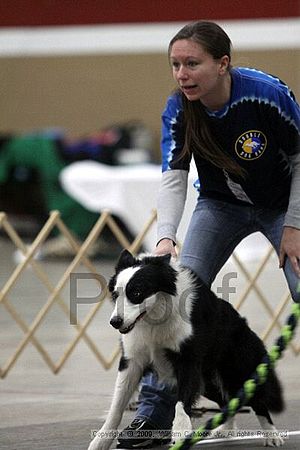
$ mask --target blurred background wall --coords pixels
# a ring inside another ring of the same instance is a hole
[[[19,132],[48,127],[59,127],[74,135],[89,133],[116,122],[140,119],[155,133],[156,145],[154,151],[159,159],[160,115],[167,97],[174,87],[166,54],[169,40],[184,23],[199,19],[214,20],[221,24],[232,38],[234,48],[233,61],[235,65],[253,66],[277,75],[289,84],[300,101],[300,29],[299,24],[300,0],[153,0],[146,2],[139,0],[27,0],[0,0],[0,132]]]

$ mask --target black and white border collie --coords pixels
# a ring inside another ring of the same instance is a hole
[[[266,350],[261,340],[248,326],[246,322],[229,303],[219,298],[188,269],[181,266],[169,256],[142,256],[136,259],[125,249],[119,258],[114,275],[110,280],[109,287],[115,306],[110,322],[122,335],[122,354],[112,402],[106,421],[90,444],[88,450],[108,450],[113,440],[104,433],[118,428],[125,408],[146,370],[150,368],[157,373],[159,380],[177,387],[178,399],[173,427],[177,436],[192,429],[190,420],[191,408],[201,395],[218,403],[220,407],[224,406],[250,376],[266,354]],[[256,414],[262,430],[270,431],[264,445],[279,446],[283,444],[282,438],[277,433],[268,411],[281,412],[284,406],[280,385],[275,373],[271,369],[266,383],[259,388],[249,404]],[[229,430],[234,426],[232,418],[230,424],[226,424]]]

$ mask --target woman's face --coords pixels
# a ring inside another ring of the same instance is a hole
[[[175,41],[171,48],[170,55],[170,61],[174,78],[182,91],[188,99],[192,101],[197,100],[201,100],[204,105],[208,107],[210,103],[213,103],[219,94],[222,87],[222,77],[227,71],[229,60],[228,56],[224,56],[219,59],[215,59],[208,53],[204,49],[200,44],[194,41],[185,39]]]

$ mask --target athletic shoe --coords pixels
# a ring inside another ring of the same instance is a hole
[[[148,421],[140,418],[137,418],[132,421],[132,423],[121,432],[118,439],[118,443],[117,448],[130,449],[146,449],[150,448],[164,445],[169,443],[171,439],[171,430],[162,430],[158,429]]]

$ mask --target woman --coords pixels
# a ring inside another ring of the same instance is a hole
[[[198,171],[200,183],[200,195],[190,223],[180,257],[181,263],[195,271],[203,281],[210,286],[219,271],[241,240],[249,234],[259,231],[265,235],[274,247],[279,257],[279,264],[283,269],[294,301],[300,302],[300,294],[297,290],[300,273],[300,152],[299,145],[300,123],[300,110],[293,94],[285,84],[275,77],[254,69],[236,68],[231,67],[231,42],[224,30],[214,23],[201,21],[184,26],[171,41],[169,47],[169,58],[174,78],[179,88],[168,100],[163,116],[162,141],[163,172],[158,204],[158,235],[157,254],[171,253],[175,257],[176,233],[185,204],[188,171],[192,155]],[[132,431],[150,429],[171,429],[176,398],[167,387],[156,383],[155,376],[151,374],[143,380],[140,398],[141,402],[135,419],[126,430]],[[120,439],[120,447],[126,448],[149,447],[162,443],[161,439],[139,439],[136,433],[136,439]]]

